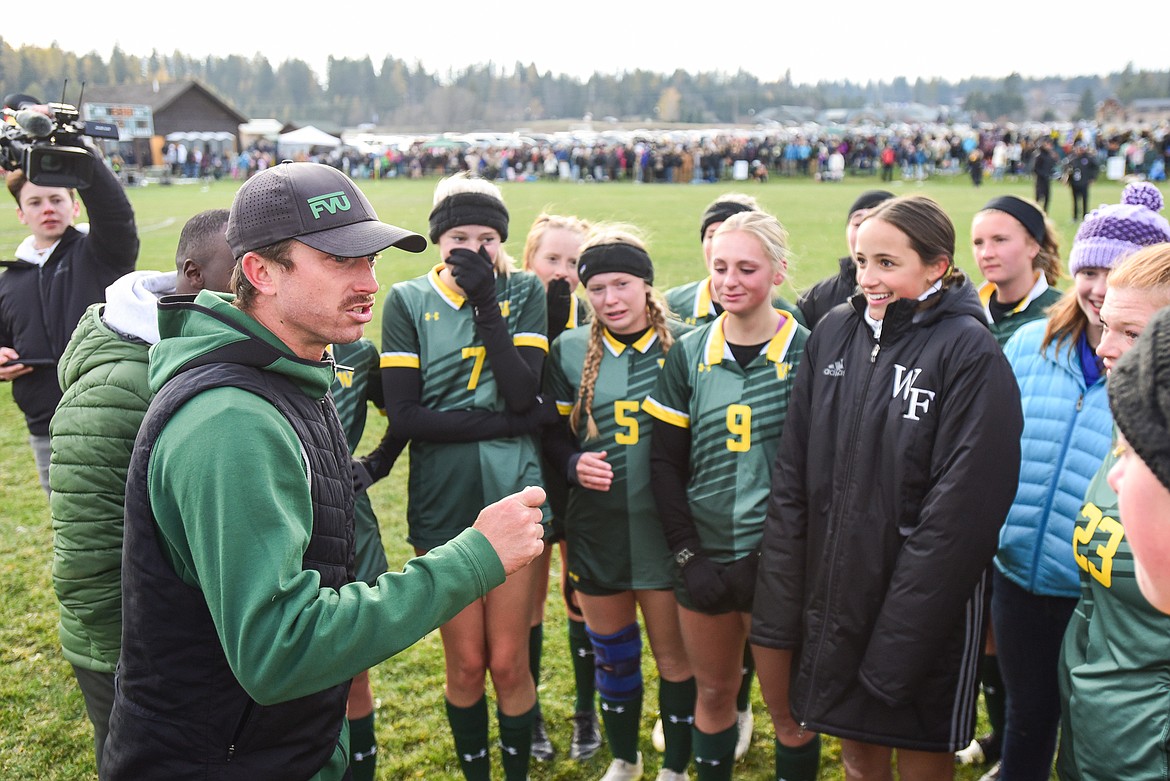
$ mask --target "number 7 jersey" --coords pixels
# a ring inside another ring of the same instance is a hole
[[[440,412],[475,410],[502,412],[505,408],[483,342],[476,333],[471,304],[439,279],[440,264],[423,276],[392,285],[384,310],[380,367],[414,368],[419,372],[421,406]],[[408,503],[409,542],[425,550],[447,542],[473,522],[482,508],[528,485],[541,485],[538,445],[534,435],[459,442],[436,442],[417,437],[411,440]],[[545,333],[546,306],[542,285],[536,276],[526,271],[497,276],[497,300],[515,346],[548,349]]]

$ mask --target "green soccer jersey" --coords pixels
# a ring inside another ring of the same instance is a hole
[[[596,440],[586,440],[583,420],[578,440],[583,450],[604,451],[615,475],[609,492],[600,492],[578,487],[571,488],[566,513],[566,532],[570,578],[575,582],[615,590],[671,588],[671,560],[649,485],[650,418],[642,409],[642,403],[654,386],[664,357],[656,332],[651,329],[632,345],[622,344],[606,330],[592,404],[593,415],[600,435]],[[592,328],[579,328],[562,334],[553,345],[546,371],[546,390],[553,395],[562,414],[567,417],[576,401]]]
[[[687,498],[703,550],[716,561],[726,563],[743,557],[758,547],[771,491],[771,474],[793,383],[809,332],[791,317],[786,317],[777,333],[745,369],[734,358],[723,337],[724,315],[683,337],[667,357],[661,376],[643,408],[657,420],[690,430],[691,448]]]
[[[331,392],[351,454],[355,452],[364,432],[367,419],[368,404],[372,401],[381,407],[379,355],[377,348],[370,340],[364,338],[352,343],[333,345],[331,349],[336,366]],[[367,493],[363,491],[356,494],[354,500],[355,534],[355,575],[357,580],[371,584],[389,568],[382,543],[378,522]]]
[[[688,325],[701,325],[711,322],[722,313],[722,309],[711,296],[711,276],[701,280],[685,284],[668,290],[664,295],[670,310]],[[777,294],[772,300],[773,306],[790,316],[803,326],[807,325],[798,307]]]
[[[484,345],[476,333],[471,305],[439,278],[440,264],[422,277],[392,285],[384,308],[381,367],[411,367],[420,370],[420,404],[434,411],[473,410],[504,411]],[[426,442],[417,438],[411,441],[408,504],[409,541],[421,550],[445,543],[472,523],[485,506],[540,480],[539,453],[535,436],[525,436],[461,443]],[[497,299],[515,345],[548,349],[546,334],[546,301],[540,280],[528,271],[497,276]]]
[[[1034,320],[1046,317],[1047,310],[1063,296],[1058,289],[1049,286],[1044,275],[1037,271],[1034,285],[1026,297],[1017,304],[1013,310],[1005,315],[997,323],[993,320],[989,306],[992,295],[997,291],[994,283],[986,282],[979,288],[978,292],[991,332],[1001,347],[1005,345],[1012,335],[1023,325]]]
[[[1170,617],[1153,608],[1142,595],[1136,579],[1133,554],[1120,519],[1116,493],[1109,487],[1106,477],[1118,458],[1112,454],[1107,455],[1089,487],[1071,539],[1071,556],[1080,569],[1082,594],[1064,635],[1059,668],[1062,709],[1061,747],[1057,765],[1059,777],[1087,781],[1164,778],[1170,755]]]

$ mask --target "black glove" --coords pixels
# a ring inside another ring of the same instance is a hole
[[[475,309],[477,318],[482,310],[486,313],[493,308],[497,311],[495,270],[490,257],[482,247],[477,253],[465,248],[455,248],[446,259],[455,281],[462,290]]]
[[[760,557],[758,550],[753,552],[727,566],[726,571],[726,578],[733,598],[737,606],[751,605],[755,590]]]
[[[555,278],[549,281],[546,295],[547,302],[548,331],[550,338],[550,342],[563,331],[568,320],[573,302],[571,290],[567,279]]]
[[[375,481],[373,476],[362,461],[356,458],[351,457],[350,464],[353,483],[353,487],[355,494],[364,491],[370,487]]]
[[[695,554],[682,568],[682,575],[686,589],[695,607],[704,610],[716,610],[724,606],[730,596],[730,591],[725,578],[725,567],[714,562],[704,554]]]

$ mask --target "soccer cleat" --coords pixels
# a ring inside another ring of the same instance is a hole
[[[689,775],[685,772],[671,770],[663,767],[658,773],[656,777],[656,781],[689,781]]]
[[[538,715],[534,720],[532,725],[531,754],[532,759],[539,762],[545,762],[550,761],[555,757],[556,751],[548,735],[543,717],[543,715]]]
[[[999,760],[1001,751],[1001,745],[998,736],[989,734],[972,740],[968,747],[955,753],[956,762],[962,765],[985,764],[993,764]]]
[[[570,758],[576,760],[583,760],[591,758],[600,748],[602,740],[598,717],[595,711],[584,711],[575,713],[572,718],[573,722],[573,731],[570,749]]]
[[[666,747],[662,720],[660,716],[656,721],[652,730],[651,738],[653,747],[660,753],[665,752]]]
[[[751,746],[754,718],[751,708],[737,712],[737,724],[738,732],[734,755],[735,760],[739,760],[745,756]]]
[[[641,752],[638,752],[636,762],[632,763],[616,758],[611,762],[605,774],[601,777],[600,781],[637,781],[643,776],[643,765]]]
[[[980,777],[979,781],[998,781],[1001,774],[1001,763],[997,761],[985,774]]]

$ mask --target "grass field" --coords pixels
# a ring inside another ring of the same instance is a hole
[[[11,399],[10,385],[0,385],[0,618],[0,779],[94,780],[90,729],[81,696],[60,651],[56,631],[57,612],[50,581],[51,535],[46,499],[38,484],[23,419]],[[845,213],[857,194],[879,183],[866,177],[837,184],[775,179],[765,184],[675,185],[520,183],[502,185],[512,217],[511,254],[519,258],[527,226],[542,209],[591,219],[629,221],[647,230],[659,286],[664,289],[703,275],[698,236],[701,211],[718,195],[734,190],[752,193],[788,227],[793,255],[790,274],[797,290],[836,270],[836,259],[843,254]],[[438,633],[434,633],[371,673],[378,703],[379,779],[459,779],[442,705],[443,664]],[[586,764],[566,760],[574,692],[566,651],[564,617],[554,585],[547,609],[541,700],[553,741],[562,757],[548,765],[532,764],[533,781],[599,778],[610,758],[605,749]],[[142,241],[139,268],[170,269],[179,232],[186,219],[202,209],[230,206],[237,183],[227,182],[146,187],[130,190]],[[976,274],[968,241],[971,216],[991,197],[1009,193],[1030,197],[1031,181],[986,183],[976,190],[965,177],[919,184],[896,182],[886,186],[897,193],[921,193],[936,199],[957,222],[959,265]],[[389,180],[362,186],[382,219],[425,233],[434,181]],[[402,459],[391,476],[370,490],[392,566],[408,559],[404,523],[406,459]],[[771,728],[757,690],[754,699],[756,722],[753,750],[737,768],[736,778],[771,780]],[[416,256],[391,250],[377,264],[382,287],[423,273],[438,260],[434,250]],[[648,683],[643,726],[648,778],[659,766],[648,739],[656,707],[656,681],[648,652],[644,666]],[[1068,190],[1056,185],[1052,207],[1066,253],[1075,232]],[[26,232],[9,209],[0,216],[0,257],[9,257]],[[835,741],[828,740],[821,778],[841,778]],[[1121,185],[1105,182],[1094,186],[1092,203],[1117,202]],[[371,447],[382,433],[375,424],[363,443]],[[961,768],[955,777],[974,780],[982,772]],[[378,327],[366,335],[380,342]]]

